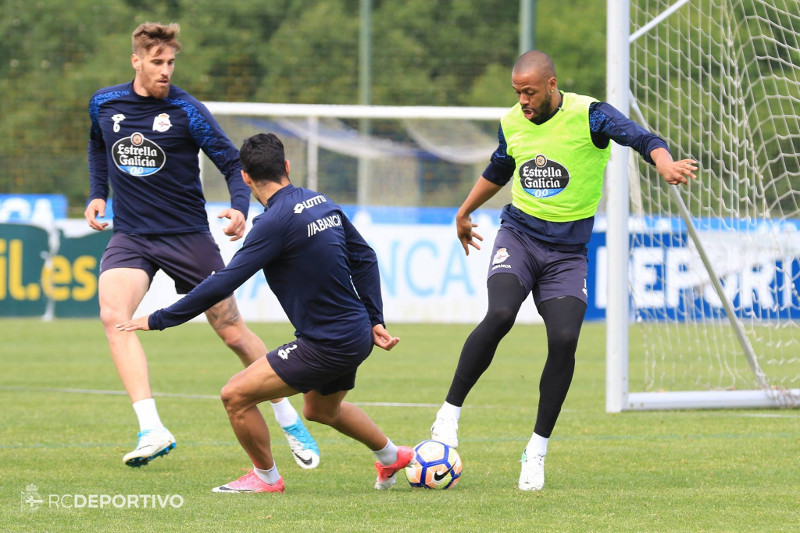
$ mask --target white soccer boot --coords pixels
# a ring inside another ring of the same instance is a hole
[[[439,441],[453,448],[457,448],[459,443],[458,438],[458,421],[456,418],[448,417],[441,417],[437,416],[431,428],[431,440]]]
[[[146,465],[152,460],[163,455],[167,454],[176,447],[176,441],[172,434],[165,428],[161,429],[155,429],[145,430],[138,433],[138,443],[136,449],[130,452],[123,457],[123,462],[127,465],[133,467],[138,467]]]
[[[528,455],[526,450],[524,450],[521,459],[521,471],[518,484],[519,489],[525,491],[535,491],[542,490],[544,483],[544,466],[545,456],[536,454]]]

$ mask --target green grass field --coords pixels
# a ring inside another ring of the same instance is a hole
[[[527,494],[516,489],[520,454],[532,430],[546,343],[542,326],[517,326],[503,342],[493,364],[471,394],[461,415],[460,450],[465,466],[460,484],[450,491],[412,490],[402,478],[391,492],[374,491],[374,458],[366,448],[326,427],[309,424],[321,448],[321,467],[309,472],[296,466],[280,433],[273,433],[275,458],[286,483],[285,495],[211,494],[210,488],[239,476],[250,464],[231,431],[217,392],[240,365],[204,323],[192,323],[163,332],[140,333],[149,357],[152,384],[162,418],[178,440],[177,450],[141,469],[124,467],[120,458],[135,445],[136,419],[111,362],[99,320],[61,320],[49,323],[36,320],[0,319],[0,476],[0,531],[226,531],[467,531],[639,531],[791,531],[800,528],[800,414],[797,410],[605,413],[604,326],[587,323],[579,347],[575,379],[549,448],[545,490]],[[426,438],[438,404],[444,399],[462,343],[472,326],[390,325],[390,331],[403,339],[393,352],[376,351],[360,369],[357,387],[347,398],[362,406],[396,443],[411,445]],[[66,508],[52,503],[78,501],[74,495],[155,495],[181,506]],[[250,324],[272,346],[292,339],[288,325]],[[34,510],[22,501],[32,483],[43,502]],[[268,407],[266,420],[274,431],[278,428]]]

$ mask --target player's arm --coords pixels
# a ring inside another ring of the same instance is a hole
[[[90,104],[90,114],[91,124],[88,147],[88,161],[90,184],[90,200],[84,213],[85,218],[92,229],[103,231],[109,223],[96,220],[105,216],[106,203],[109,191],[106,147],[97,118],[97,107],[93,100]]]
[[[384,324],[383,311],[383,306],[380,283],[380,276],[376,254],[345,214],[340,211],[345,237],[345,243],[351,270],[351,276],[355,289],[367,309],[372,325]]]
[[[115,326],[122,331],[149,330],[161,330],[182,324],[204,312],[229,296],[240,286],[261,269],[279,252],[280,246],[275,239],[265,238],[269,231],[251,231],[241,249],[237,251],[226,267],[207,278],[182,298],[167,308],[161,309],[147,316],[119,323]]]
[[[242,238],[245,230],[245,224],[249,210],[251,190],[242,180],[238,151],[213,116],[201,102],[193,99],[191,101],[195,106],[202,120],[192,121],[191,134],[194,141],[204,152],[224,176],[229,191],[231,202],[231,207],[219,213],[217,218],[228,218],[231,222],[222,230],[226,235],[230,236],[232,241]]]
[[[381,348],[388,351],[390,350],[399,343],[400,339],[391,335],[386,329],[383,324],[376,324],[373,328],[373,339],[375,344]]]
[[[697,170],[697,162],[692,159],[685,159],[674,161],[665,141],[660,137],[648,131],[638,124],[632,121],[618,110],[606,102],[596,102],[590,106],[590,127],[594,144],[600,148],[606,148],[609,139],[621,145],[630,147],[637,151],[643,158],[647,162],[654,165],[659,173],[667,183],[674,185],[688,183],[688,178],[697,178],[693,171]]]
[[[366,308],[372,325],[373,339],[376,345],[385,350],[390,350],[401,340],[397,337],[393,337],[385,328],[382,306],[382,298],[380,284],[380,276],[377,261],[377,255],[345,215],[341,213],[347,249],[351,267],[351,278],[358,294]]]
[[[457,211],[455,219],[456,225],[457,237],[461,243],[466,255],[469,255],[469,245],[480,251],[480,246],[476,241],[482,241],[483,237],[473,230],[479,225],[472,222],[471,214],[482,205],[497,193],[502,187],[495,184],[481,176],[475,184],[465,200]]]
[[[100,231],[104,230],[108,226],[108,222],[99,221],[97,217],[101,218],[105,217],[106,200],[95,198],[88,203],[84,213],[85,218],[92,229]]]
[[[668,184],[675,185],[688,183],[688,177],[696,180],[696,176],[693,172],[697,170],[697,162],[692,159],[686,159],[678,161],[674,161],[670,152],[664,148],[656,148],[650,152],[650,156],[659,173],[665,180]]]
[[[246,228],[246,218],[245,214],[238,210],[233,208],[226,208],[217,215],[217,218],[226,218],[230,221],[227,226],[222,230],[224,234],[230,237],[230,241],[235,241],[240,239],[244,236],[244,232]]]
[[[469,255],[469,245],[480,251],[480,246],[475,240],[482,241],[483,237],[473,230],[478,225],[472,222],[471,215],[476,210],[494,196],[512,178],[516,165],[514,159],[507,152],[507,147],[502,128],[498,128],[498,147],[492,155],[489,164],[473,187],[465,200],[457,211],[455,220],[457,236],[466,254]]]
[[[150,330],[161,330],[182,324],[199,315],[219,302],[230,296],[236,288],[246,281],[250,276],[243,277],[243,271],[226,267],[207,278],[187,294],[170,306],[156,311],[151,314],[116,324],[116,328],[121,331]],[[236,259],[235,255],[230,264]]]

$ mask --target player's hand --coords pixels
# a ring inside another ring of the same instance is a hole
[[[685,184],[689,182],[687,178],[696,179],[694,172],[698,169],[697,162],[692,159],[685,159],[677,161],[672,161],[665,163],[657,164],[657,170],[663,177],[668,184],[673,185]]]
[[[469,255],[469,246],[471,246],[478,250],[481,249],[479,244],[474,240],[482,241],[484,237],[472,230],[479,225],[472,222],[471,217],[460,217],[456,216],[456,223],[457,235],[467,256]]]
[[[235,241],[241,239],[244,235],[246,224],[246,219],[244,215],[241,211],[231,208],[227,208],[218,214],[218,218],[226,218],[231,219],[229,223],[223,230],[224,234],[231,237],[229,241]]]
[[[150,314],[134,319],[127,320],[117,324],[115,326],[118,330],[123,331],[131,331],[141,330],[146,331],[150,330],[148,323],[149,318]]]
[[[108,226],[108,222],[102,222],[96,219],[105,216],[106,201],[101,199],[94,199],[89,202],[84,213],[84,216],[91,228],[98,231],[102,231]]]
[[[401,340],[398,338],[390,335],[383,325],[378,324],[372,327],[374,343],[381,348],[388,351],[392,349]]]

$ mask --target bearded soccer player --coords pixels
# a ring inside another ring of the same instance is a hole
[[[457,236],[468,256],[470,246],[480,250],[480,237],[470,215],[512,180],[512,202],[504,207],[488,273],[488,309],[486,315],[465,341],[448,394],[431,428],[431,438],[458,447],[458,422],[465,398],[492,361],[500,340],[509,332],[524,301],[530,293],[544,322],[548,341],[546,361],[540,378],[538,411],[532,435],[522,454],[518,488],[525,491],[540,490],[544,487],[544,461],[550,437],[571,384],[574,371],[576,347],[586,308],[587,247],[602,191],[604,169],[609,158],[611,140],[634,149],[671,185],[686,184],[697,168],[694,159],[674,161],[665,141],[634,123],[608,103],[558,89],[554,63],[548,55],[535,49],[520,56],[512,69],[511,82],[519,102],[502,117],[498,134],[499,144],[486,169],[456,213]]]
[[[109,225],[103,219],[110,188],[114,194],[113,234],[101,260],[98,292],[101,316],[114,365],[129,396],[139,423],[138,445],[122,459],[127,466],[138,467],[170,452],[177,445],[174,437],[161,421],[151,392],[145,352],[137,336],[118,331],[113,325],[131,318],[160,269],[173,279],[178,293],[183,295],[224,265],[218,246],[211,236],[199,172],[198,152],[202,149],[226,178],[232,206],[221,211],[217,217],[230,219],[223,232],[234,241],[243,237],[251,190],[242,180],[238,151],[203,104],[171,82],[177,54],[181,49],[178,24],[145,23],[138,26],[132,34],[131,64],[136,74],[132,82],[104,88],[93,94],[89,106],[91,125],[88,153],[90,180],[90,200],[84,214],[90,227],[101,232]],[[247,367],[268,352],[262,340],[246,327],[232,294],[204,313],[216,333]],[[276,418],[283,429],[297,463],[304,468],[315,468],[319,462],[319,448],[288,399],[271,400]]]

